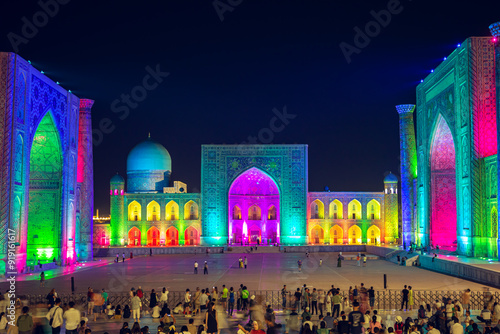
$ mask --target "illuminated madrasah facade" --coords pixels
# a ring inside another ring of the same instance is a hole
[[[144,247],[182,246],[265,245],[276,244],[283,245],[380,244],[398,242],[398,179],[391,173],[383,181],[383,190],[379,192],[308,192],[308,145],[202,145],[201,193],[188,193],[186,184],[178,181],[171,182],[172,170],[172,159],[164,146],[149,137],[131,150],[127,159],[127,181],[119,175],[113,176],[110,181],[111,221],[94,226],[94,245],[102,247],[112,246]]]

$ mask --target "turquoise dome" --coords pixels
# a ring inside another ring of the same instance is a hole
[[[154,170],[171,171],[171,158],[169,152],[162,145],[148,137],[148,139],[135,146],[130,152],[127,159],[127,171],[152,171]]]
[[[397,184],[398,180],[398,179],[394,174],[390,173],[384,178],[384,183],[392,183],[396,182]]]
[[[125,182],[123,178],[123,177],[118,174],[115,175],[111,178],[110,183],[123,183]]]

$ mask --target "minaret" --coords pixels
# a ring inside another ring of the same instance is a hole
[[[77,249],[79,260],[92,260],[93,256],[93,207],[94,203],[93,184],[93,157],[91,111],[94,101],[89,99],[80,99],[79,121],[78,142],[77,182],[77,188],[79,188],[80,197],[79,198],[79,216],[80,220],[79,229],[79,240],[77,240],[78,250]]]
[[[493,37],[493,41],[492,41],[495,45],[495,73],[496,95],[496,104],[497,126],[497,141],[498,145],[497,152],[500,152],[500,139],[500,126],[497,125],[500,124],[500,22],[496,22],[489,26],[490,31]],[[497,250],[500,250],[500,233],[498,233],[497,246]],[[499,168],[497,167],[497,175],[498,181],[497,183],[500,187],[500,173],[498,172]],[[500,166],[500,154],[497,154],[497,165]],[[497,196],[498,205],[500,203],[500,196]],[[500,252],[497,251],[499,259],[500,261]],[[500,194],[498,191],[497,194]]]
[[[384,178],[384,201],[385,233],[385,240],[382,240],[387,244],[394,242],[399,236],[398,228],[399,220],[398,195],[398,178],[394,174],[390,173]]]
[[[414,194],[414,180],[417,176],[417,157],[413,113],[416,105],[410,104],[405,105],[397,105],[396,108],[399,115],[400,139],[400,168],[401,188],[402,210],[402,241],[405,248],[411,245],[412,237],[412,229],[414,225],[413,213],[413,209],[415,201]]]
[[[125,182],[123,178],[118,174],[117,174],[111,178],[110,183],[110,214],[111,218],[110,223],[111,231],[110,246],[122,246],[122,238],[123,240],[123,244],[128,244],[128,242],[125,242],[125,228],[124,224],[125,220],[124,215],[124,196]]]

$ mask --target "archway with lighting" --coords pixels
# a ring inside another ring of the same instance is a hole
[[[447,123],[443,117],[439,115],[437,120],[435,129],[431,144],[430,156],[431,168],[431,222],[429,230],[430,244],[438,247],[453,251],[457,249],[457,206],[456,183],[456,157],[454,140],[450,129]]]
[[[136,227],[132,227],[129,231],[128,234],[129,242],[129,246],[141,246],[141,234],[140,230]]]
[[[185,245],[194,246],[199,245],[200,243],[200,234],[197,229],[192,226],[189,226],[185,231],[184,236],[185,234]]]
[[[278,186],[275,182],[268,174],[257,168],[253,167],[240,174],[233,182],[229,188],[228,197],[229,206],[228,210],[229,214],[229,244],[270,244],[279,243],[279,237],[280,195]]]
[[[150,246],[155,247],[160,245],[160,232],[158,228],[153,226],[147,232],[147,245]]]
[[[310,243],[313,244],[323,244],[324,242],[324,229],[317,225],[313,227],[310,232]]]
[[[343,244],[343,231],[341,227],[337,225],[334,225],[330,230],[330,244]]]
[[[380,244],[381,238],[381,234],[380,229],[376,226],[374,225],[370,227],[367,232],[367,244],[375,245]]]
[[[178,246],[179,234],[178,230],[175,227],[171,226],[171,227],[167,229],[166,234],[166,242],[165,240],[166,246]]]
[[[354,225],[350,227],[348,231],[348,240],[349,244],[361,244],[362,242],[362,232],[360,227],[356,225]]]
[[[44,262],[61,259],[62,201],[61,202],[62,188],[63,163],[59,133],[55,126],[51,113],[47,112],[39,124],[33,139],[30,154],[29,183],[29,199],[27,237],[27,253],[30,258],[34,253],[34,260]]]

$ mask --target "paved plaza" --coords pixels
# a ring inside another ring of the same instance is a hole
[[[358,267],[355,261],[343,261],[341,269],[337,267],[337,253],[311,253],[309,259],[302,253],[261,253],[239,254],[226,253],[205,255],[184,254],[135,257],[122,263],[115,263],[110,259],[102,259],[97,265],[64,270],[65,274],[54,278],[54,272],[48,271],[45,288],[40,288],[38,273],[26,276],[17,282],[19,292],[23,294],[46,294],[53,286],[60,292],[71,292],[71,276],[75,278],[75,292],[86,292],[88,285],[98,289],[105,288],[111,293],[127,292],[132,287],[142,286],[145,291],[166,287],[171,291],[218,286],[238,287],[240,283],[247,285],[250,290],[280,290],[285,283],[290,289],[305,285],[326,289],[332,284],[345,290],[362,282],[379,290],[383,289],[383,274],[387,275],[388,289],[401,289],[404,284],[411,285],[414,290],[462,290],[468,288],[472,290],[481,290],[484,285],[414,267],[405,267],[383,260],[373,260],[368,262],[366,267]],[[245,256],[248,258],[248,269],[238,269],[238,259]],[[198,274],[194,275],[193,265],[196,260],[199,264]],[[204,261],[208,262],[208,275],[203,275]],[[302,272],[298,271],[297,260],[303,260]],[[319,259],[323,259],[323,265],[319,266]]]

